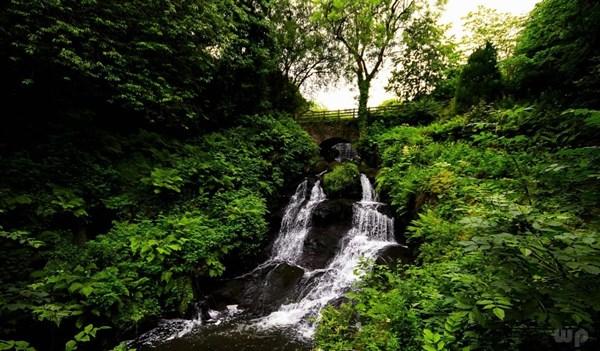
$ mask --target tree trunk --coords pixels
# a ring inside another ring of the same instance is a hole
[[[358,79],[359,95],[359,108],[358,106],[359,129],[361,136],[366,135],[366,130],[368,126],[368,102],[370,86],[370,80],[359,77]]]

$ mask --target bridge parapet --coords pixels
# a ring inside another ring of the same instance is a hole
[[[358,119],[358,109],[343,109],[339,110],[308,111],[296,118],[299,123],[307,123],[330,122]],[[368,108],[368,115],[373,116],[384,115],[382,114],[397,112],[401,110],[401,106],[397,105],[391,105],[393,106],[375,107]]]
[[[358,122],[358,109],[345,109],[341,110],[321,111],[309,111],[301,115],[296,119],[300,124],[311,136],[320,145],[328,140],[352,142],[358,140],[360,136]],[[369,117],[379,116],[388,113],[392,113],[400,110],[400,106],[388,106],[384,107],[368,108]]]
[[[352,142],[358,140],[360,135],[358,124],[358,119],[352,119],[329,120],[321,119],[303,120],[300,124],[304,130],[306,130],[316,143],[320,145],[327,140],[334,139],[340,142]]]

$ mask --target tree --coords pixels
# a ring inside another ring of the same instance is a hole
[[[167,128],[180,132],[222,126],[242,114],[258,113],[284,104],[279,95],[292,95],[297,89],[288,85],[278,68],[280,55],[272,26],[267,17],[270,0],[116,1],[41,1],[11,0],[2,5],[0,13],[0,77],[0,96],[6,99],[5,108],[19,112],[9,123],[20,124],[24,122],[39,125],[57,117],[64,118],[69,114],[83,116],[82,109],[107,124],[132,126],[149,125],[156,129]]]
[[[522,29],[524,23],[525,17],[521,16],[517,16],[480,5],[475,11],[471,11],[463,18],[464,22],[464,29],[467,34],[462,40],[461,45],[464,52],[469,53],[489,42],[497,49],[499,59],[503,60],[511,56],[514,50],[518,36]]]
[[[368,112],[367,108],[370,86],[372,80],[380,70],[386,56],[397,43],[398,34],[410,18],[416,7],[416,0],[372,0],[366,1],[344,0],[317,0],[317,7],[314,17],[315,21],[329,32],[332,38],[340,44],[348,55],[345,61],[340,62],[344,73],[348,79],[356,78],[359,92],[359,119],[360,129],[364,130],[367,125]]]
[[[11,95],[17,92],[28,101],[42,97],[44,108],[59,105],[58,110],[79,104],[127,111],[129,120],[139,116],[149,123],[163,122],[170,125],[178,125],[190,120],[197,120],[206,113],[197,102],[206,82],[213,78],[215,65],[228,40],[234,35],[231,19],[238,10],[230,0],[210,0],[206,6],[198,1],[175,2],[109,1],[99,4],[95,1],[33,1],[13,0],[8,3],[0,18],[1,31],[8,45],[2,52],[2,58],[7,60],[2,66],[3,86]]]
[[[491,101],[500,94],[501,84],[501,76],[497,62],[497,52],[494,46],[490,43],[486,43],[486,45],[476,50],[469,58],[460,75],[457,85],[455,97],[457,110],[460,112],[464,111],[469,107],[483,101]]]
[[[335,66],[338,60],[338,48],[327,38],[327,32],[318,26],[310,17],[314,10],[313,2],[306,0],[279,0],[272,3],[269,17],[273,27],[273,35],[278,45],[280,58],[279,67],[285,77],[293,84],[299,88],[310,80],[318,85],[320,81],[324,81],[335,70]]]
[[[600,107],[600,79],[598,79],[600,70],[600,2],[588,0],[546,0],[539,3],[532,12],[518,41],[515,57],[512,61],[513,67],[510,78],[515,88],[522,95],[532,97],[544,94],[550,99],[574,104],[591,106],[596,108]]]
[[[448,78],[452,70],[456,68],[458,63],[458,56],[455,43],[444,34],[448,27],[437,24],[441,12],[426,8],[422,15],[416,17],[402,35],[403,40],[399,51],[402,55],[397,55],[394,60],[394,69],[388,84],[387,89],[395,92],[400,100],[407,101],[428,95],[439,88]]]

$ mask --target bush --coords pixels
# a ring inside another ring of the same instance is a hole
[[[457,84],[455,98],[456,108],[458,112],[463,112],[472,106],[484,102],[491,102],[501,95],[502,83],[501,76],[497,62],[497,52],[495,47],[488,42],[485,46],[478,49],[472,53],[462,71]]]
[[[568,105],[600,107],[599,91],[600,83],[598,72],[600,68],[600,44],[599,40],[600,4],[594,1],[578,0],[546,0],[538,3],[532,12],[521,35],[518,40],[515,56],[512,60],[512,73],[509,77],[518,94],[523,97],[536,98],[540,95],[552,103],[560,102]]]
[[[387,111],[381,114],[371,116],[370,119],[373,122],[380,122],[386,126],[395,126],[403,124],[416,125],[424,125],[432,122],[440,117],[442,110],[442,104],[434,99],[428,98],[422,98],[412,101],[404,102],[400,102],[396,100],[389,100],[382,104],[383,107],[396,107],[398,108],[391,111]]]
[[[241,118],[241,126],[188,139],[176,139],[141,130],[128,135],[109,134],[99,129],[91,129],[76,139],[68,130],[32,146],[29,150],[5,155],[0,173],[0,254],[6,259],[0,270],[2,276],[0,318],[11,322],[11,329],[3,329],[1,338],[10,340],[19,335],[37,335],[32,344],[37,347],[46,345],[52,339],[65,342],[80,332],[78,325],[111,326],[113,331],[101,332],[127,334],[138,325],[166,314],[184,314],[204,287],[193,283],[221,276],[227,271],[235,271],[254,259],[268,229],[268,203],[278,207],[278,195],[284,186],[296,181],[316,154],[317,147],[308,135],[290,118],[283,116],[254,116]]]
[[[348,294],[348,302],[324,311],[316,336],[317,347],[335,350],[373,350],[556,349],[557,345],[547,331],[566,326],[594,331],[600,319],[600,298],[594,284],[600,274],[600,229],[597,217],[600,204],[600,156],[597,151],[597,111],[583,109],[567,110],[562,113],[533,106],[516,106],[509,109],[477,109],[464,116],[422,127],[373,128],[369,139],[376,142],[383,167],[376,178],[379,191],[387,197],[396,214],[409,222],[406,232],[408,244],[418,252],[416,265],[393,268],[378,267],[360,284],[357,291]]]
[[[332,171],[325,174],[323,180],[324,189],[329,197],[351,197],[351,195],[355,194],[357,189],[360,189],[360,173],[357,165],[351,162],[346,162],[344,163],[335,165]]]

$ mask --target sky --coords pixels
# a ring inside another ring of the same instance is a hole
[[[517,15],[528,14],[539,0],[449,0],[442,18],[442,23],[448,23],[452,25],[449,34],[458,38],[462,37],[462,18],[481,5]],[[333,109],[356,108],[358,91],[354,86],[356,84],[341,81],[317,90],[312,89],[308,86],[303,93],[308,99],[313,100],[329,109]],[[369,106],[377,106],[382,102],[395,96],[385,91],[385,87],[389,78],[391,70],[390,65],[385,65],[373,81],[371,87],[369,102]]]

